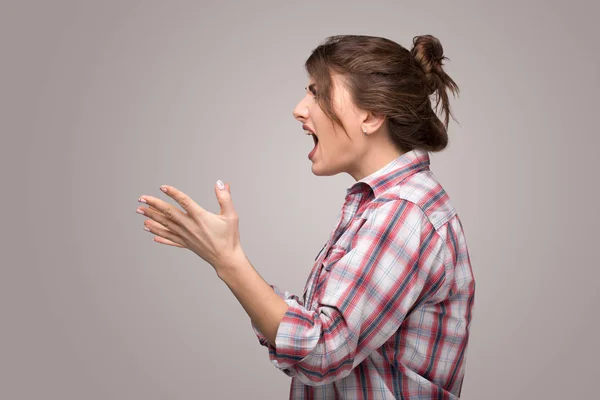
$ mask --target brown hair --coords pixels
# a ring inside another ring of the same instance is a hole
[[[331,102],[332,74],[339,75],[357,107],[386,117],[387,127],[393,142],[401,151],[409,151],[416,148],[431,151],[441,151],[448,145],[447,129],[450,115],[454,119],[450,108],[447,88],[456,96],[459,92],[457,84],[443,71],[442,61],[449,58],[443,56],[443,49],[439,40],[431,35],[417,36],[413,38],[413,48],[409,51],[397,43],[386,38],[360,35],[337,35],[328,37],[322,44],[315,48],[305,64],[306,70],[318,86],[317,102],[327,116],[333,121],[337,122],[347,132],[339,118],[333,110]],[[440,101],[445,115],[444,125],[436,114]],[[434,112],[430,99],[434,93],[437,98]]]

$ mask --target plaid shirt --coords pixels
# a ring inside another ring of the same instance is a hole
[[[274,347],[252,323],[260,344],[268,348],[271,362],[292,379],[289,399],[457,399],[460,395],[465,369],[467,346],[474,301],[475,283],[462,224],[446,193],[429,169],[429,153],[423,150],[413,150],[402,155],[380,169],[349,187],[345,201],[329,239],[317,256],[301,298],[270,284],[273,289],[289,306],[279,326]]]

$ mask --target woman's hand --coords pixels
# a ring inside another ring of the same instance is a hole
[[[149,207],[138,207],[149,219],[144,222],[145,227],[156,236],[154,240],[160,243],[188,249],[192,251],[217,269],[240,254],[241,248],[239,234],[239,218],[234,208],[228,183],[222,190],[215,186],[215,192],[221,208],[221,213],[216,215],[202,208],[188,196],[184,193],[171,186],[161,186],[166,189],[166,194],[172,198],[182,207],[184,211],[164,201],[154,197],[145,195],[141,196],[139,201],[147,203]]]

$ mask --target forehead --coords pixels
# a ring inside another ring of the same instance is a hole
[[[344,81],[341,77],[336,74],[332,74],[331,77],[331,87],[333,91],[344,91],[345,89]],[[312,85],[318,86],[318,83],[314,77],[310,76],[309,75],[307,86]]]
[[[350,92],[347,90],[344,79],[335,74],[332,74],[331,79],[331,99],[332,105],[339,115],[343,116],[350,112],[354,112],[356,108],[354,103],[351,98]],[[314,78],[310,76],[307,86],[307,90],[311,84],[318,88],[318,84]]]

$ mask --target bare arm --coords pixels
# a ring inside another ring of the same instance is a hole
[[[275,340],[280,323],[289,306],[282,298],[278,296],[270,286],[259,274],[254,268],[244,253],[242,251],[225,264],[216,269],[218,277],[228,286],[258,329],[264,334],[269,343],[275,346]]]

